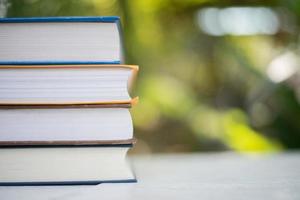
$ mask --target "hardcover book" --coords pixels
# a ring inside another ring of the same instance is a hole
[[[138,66],[128,65],[36,65],[32,66],[26,65],[0,65],[0,105],[4,106],[13,105],[88,105],[107,105],[122,104],[127,107],[138,99],[131,99],[128,91],[130,88],[138,69]]]
[[[0,185],[4,186],[21,185],[81,185],[105,183],[137,182],[126,160],[126,153],[133,144],[113,144],[105,145],[95,142],[94,145],[81,145],[77,143],[72,144],[72,143],[56,145],[39,145],[35,144],[32,146],[0,146],[0,158],[1,162],[0,169]]]
[[[0,18],[0,64],[81,64],[118,64],[122,63],[122,44],[120,22],[119,17],[111,16],[106,17],[51,17],[29,18]]]
[[[81,144],[90,144],[94,142],[105,144],[114,144],[127,142],[133,138],[133,128],[131,116],[129,110],[126,108],[63,108],[19,109],[15,108],[13,109],[0,109],[0,145],[26,144],[30,144],[34,143],[39,144],[58,144],[73,143],[79,140]]]

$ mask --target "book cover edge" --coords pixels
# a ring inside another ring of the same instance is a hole
[[[74,141],[70,140],[66,141],[58,141],[60,140],[54,141],[0,141],[0,148],[42,148],[63,147],[127,147],[129,148],[133,146],[136,142],[136,138],[130,138],[132,139],[116,140],[80,140]]]
[[[137,183],[137,179],[135,178],[133,179],[129,179],[111,180],[101,180],[83,181],[57,181],[41,182],[43,181],[35,182],[0,182],[0,186],[54,186],[73,185],[95,185],[109,183]]]
[[[100,22],[115,23],[119,21],[120,19],[120,17],[116,16],[60,16],[58,17],[30,17],[10,18],[0,18],[0,23],[30,23],[49,22]]]
[[[57,60],[55,61],[0,61],[0,65],[69,65],[84,64],[89,65],[93,64],[104,65],[113,64],[111,65],[117,64],[121,64],[121,61],[118,60],[114,61],[75,61],[77,60],[69,61],[63,61]]]
[[[105,102],[106,101],[100,102],[65,102],[59,103],[61,102],[56,103],[52,102],[3,102],[0,101],[0,109],[2,108],[1,107],[5,109],[22,107],[35,108],[49,108],[54,107],[52,108],[65,107],[79,107],[77,108],[83,107],[81,108],[88,107],[115,107],[120,107],[129,108],[134,105],[138,104],[139,98],[137,97],[127,100],[116,100]]]

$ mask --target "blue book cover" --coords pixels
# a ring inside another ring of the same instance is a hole
[[[0,52],[0,65],[45,65],[68,64],[122,64],[122,48],[123,50],[122,33],[120,19],[118,16],[100,16],[80,17],[74,16],[72,17],[40,17],[18,18],[0,18],[0,32],[3,36],[2,32],[9,33],[9,31],[5,32],[6,26],[1,26],[2,25],[12,24],[21,25],[28,24],[65,23],[102,23],[111,23],[116,24],[117,30],[119,34],[120,47],[118,59],[110,59],[112,60],[104,59],[100,59],[95,57],[95,59],[56,59],[55,57],[47,56],[52,58],[46,60],[42,58],[32,59],[26,59],[22,60],[17,58],[18,56],[13,55],[14,51],[10,51],[10,53],[2,54],[9,55],[10,59],[6,59]],[[19,46],[20,48],[24,47],[24,51],[28,50],[25,45],[17,44],[24,36],[25,38],[29,35],[22,34],[22,30],[18,36],[18,41],[14,42],[16,40],[11,40],[11,43],[7,42],[0,42],[0,47],[4,53],[6,48],[6,47],[12,44],[11,46]],[[99,36],[99,40],[105,41],[106,38]],[[97,43],[98,38],[94,38],[94,43]],[[17,31],[12,35],[18,35],[18,28]],[[10,58],[15,56],[17,59],[12,59]],[[101,52],[98,53],[99,57],[101,57]],[[47,40],[47,37],[44,37],[43,40]],[[27,30],[31,26],[26,26]],[[4,39],[8,40],[6,39],[8,38],[4,35]],[[39,45],[38,41],[37,43],[33,45]],[[84,40],[88,38],[80,38]],[[45,47],[44,50],[48,50]],[[41,51],[37,51],[38,54]],[[10,33],[6,35],[11,35]],[[13,48],[17,49],[16,47]],[[51,38],[48,39],[51,40]],[[59,51],[59,45],[58,48]]]

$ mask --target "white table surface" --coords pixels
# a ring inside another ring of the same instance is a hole
[[[233,153],[201,154],[161,155],[131,157],[132,162],[138,179],[138,183],[122,184],[102,184],[94,186],[54,186],[0,187],[0,200],[7,200],[11,199],[18,200],[26,199],[31,200],[41,200],[45,199],[56,200],[91,200],[112,199],[161,200],[170,199],[174,200],[179,199],[185,200],[190,199],[218,199],[239,200],[252,199],[273,200],[282,199],[287,200],[291,199],[300,200],[300,152],[296,153],[288,153],[260,156],[246,156]]]

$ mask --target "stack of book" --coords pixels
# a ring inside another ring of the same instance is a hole
[[[128,91],[139,67],[130,65],[122,65],[122,40],[118,17],[57,17],[55,18],[6,18],[0,19],[0,160],[0,185],[49,185],[72,184],[90,184],[124,182],[137,182],[125,159],[127,151],[134,144],[132,120],[129,109],[138,99],[131,99]]]

